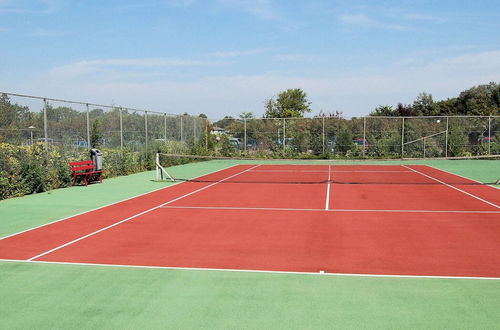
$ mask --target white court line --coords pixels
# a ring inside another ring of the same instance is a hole
[[[443,169],[428,165],[422,165],[439,171],[440,171],[456,176],[479,184],[482,186],[484,186],[492,188],[498,190],[500,190],[500,186],[498,187],[493,186],[467,177],[454,173],[444,170]]]
[[[159,208],[201,191],[213,186],[219,183],[229,179],[246,172],[261,165],[257,165],[250,168],[232,175],[221,180],[215,182],[191,192],[154,207],[147,210],[139,213],[115,223],[88,234],[64,244],[57,247],[44,252],[26,260],[28,261],[33,261],[33,260],[53,252],[70,245],[101,232],[108,229],[135,218],[150,212]]]
[[[325,173],[328,171],[322,170],[253,170],[250,172],[266,172],[275,173],[273,172],[281,173],[279,172],[288,173],[303,173],[301,172],[310,173]]]
[[[335,172],[342,173],[412,173],[412,171],[404,170],[349,170],[336,170],[334,169],[330,172],[337,173]],[[324,173],[329,172],[331,171],[321,170],[254,170],[250,172],[276,172],[281,173],[279,172],[288,173],[294,173],[311,172]],[[328,165],[331,166],[336,166],[334,165]]]
[[[328,210],[329,208],[330,195],[330,191],[331,173],[331,165],[328,165],[328,176],[327,191],[326,195],[325,210]]]
[[[33,230],[40,228],[62,221],[91,212],[110,206],[123,202],[139,197],[146,195],[165,189],[175,186],[179,184],[184,183],[184,181],[180,181],[182,182],[177,182],[170,185],[166,187],[162,187],[154,190],[130,197],[125,199],[101,206],[90,210],[85,211],[66,217],[47,223],[34,227],[2,237],[0,239],[1,240],[14,236]],[[200,178],[204,176],[208,175],[228,169],[241,165],[237,164],[221,169],[220,169],[207,173],[201,175],[192,179],[191,180]]]
[[[4,262],[38,264],[72,265],[77,266],[104,267],[129,268],[134,269],[147,269],[170,270],[201,271],[233,272],[238,273],[253,273],[276,274],[278,275],[283,274],[293,275],[320,276],[356,277],[369,277],[392,278],[430,279],[447,279],[458,280],[462,279],[471,280],[500,280],[500,277],[461,276],[433,275],[409,275],[387,274],[374,274],[352,273],[337,273],[315,272],[282,271],[259,270],[245,269],[204,268],[186,267],[160,266],[131,265],[109,264],[84,263],[72,262],[40,261],[14,260],[4,259],[0,259],[0,262]]]
[[[463,190],[453,186],[440,180],[421,172],[406,166],[407,165],[402,165],[402,166],[411,170],[414,172],[431,179],[444,185],[454,189],[467,195],[481,201],[494,207],[500,209],[500,206],[474,195]]]
[[[326,212],[369,212],[392,213],[447,213],[480,214],[500,214],[500,211],[469,210],[406,210],[392,209],[394,210],[386,209],[336,209],[302,208],[279,208],[257,207],[236,207],[214,206],[162,206],[161,209],[184,209],[229,210],[246,210],[269,211],[303,211]]]

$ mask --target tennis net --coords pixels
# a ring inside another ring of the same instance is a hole
[[[287,159],[193,155],[156,153],[156,180],[203,182],[218,182],[221,178],[209,175],[193,178],[185,169],[189,167],[208,168],[212,170],[223,169],[239,165],[246,168],[245,173],[223,181],[225,183],[325,184],[329,183],[342,184],[388,184],[439,185],[443,184],[462,185],[499,185],[500,173],[500,155],[467,157],[427,160],[395,159],[350,161],[330,159]]]

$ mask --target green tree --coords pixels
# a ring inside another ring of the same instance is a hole
[[[498,84],[492,82],[486,85],[479,85],[471,88],[460,93],[457,106],[458,113],[466,115],[481,115],[485,116],[498,114],[500,111],[496,100],[500,93]]]
[[[303,117],[305,113],[312,111],[310,107],[311,103],[307,98],[307,95],[302,89],[298,88],[296,89],[288,89],[278,94],[277,99],[271,98],[265,102],[265,106],[266,110],[264,116],[266,118],[280,118]]]
[[[90,134],[90,140],[92,148],[97,148],[100,146],[102,139],[102,135],[101,124],[100,120],[97,119],[93,122]]]
[[[239,114],[239,118],[242,119],[251,119],[255,118],[255,115],[251,112],[243,112]]]
[[[460,128],[454,127],[450,130],[448,137],[448,155],[454,157],[456,157],[463,156],[467,142],[467,136]]]
[[[449,99],[439,101],[435,103],[437,110],[438,115],[452,115],[457,114],[457,106],[458,102],[457,98],[447,98]]]
[[[7,127],[13,125],[20,126],[20,121],[32,119],[31,118],[28,106],[21,106],[17,104],[12,104],[7,94],[0,94],[0,127]]]
[[[233,122],[234,122],[234,118],[230,116],[225,116],[224,118],[213,123],[214,126],[216,127],[225,128]]]
[[[353,136],[351,130],[344,126],[340,130],[335,141],[335,148],[336,152],[346,153],[348,151],[354,146],[353,140]]]
[[[439,110],[435,103],[433,99],[432,94],[428,94],[424,92],[419,94],[413,103],[413,108],[418,116],[433,116],[438,115],[438,110]]]
[[[380,105],[374,109],[369,115],[372,116],[396,116],[395,111],[392,106],[388,105]]]

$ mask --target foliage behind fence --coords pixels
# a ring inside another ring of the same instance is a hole
[[[500,116],[385,117],[373,116],[346,119],[339,117],[291,118],[251,118],[237,119],[229,118],[210,120],[198,116],[176,115],[146,110],[2,93],[0,97],[0,132],[1,154],[0,199],[66,186],[69,182],[68,160],[88,159],[88,148],[97,147],[104,151],[104,165],[109,176],[122,175],[153,168],[153,152],[160,150],[164,152],[232,156],[230,155],[275,158],[416,158],[449,157],[500,154]]]

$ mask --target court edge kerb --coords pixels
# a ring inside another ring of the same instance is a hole
[[[110,264],[81,263],[71,262],[40,261],[36,260],[20,260],[0,259],[0,262],[36,264],[47,264],[73,266],[102,267],[115,268],[145,269],[199,271],[204,272],[208,271],[217,272],[249,273],[264,274],[289,275],[321,276],[338,277],[357,277],[380,278],[393,278],[426,279],[439,279],[462,280],[487,280],[500,281],[500,277],[485,277],[463,276],[450,276],[428,275],[381,274],[343,273],[309,272],[279,271],[262,270],[242,269],[207,268],[181,267],[155,266],[128,265]]]
[[[139,197],[147,195],[161,190],[170,188],[179,184],[184,183],[184,181],[180,181],[182,182],[177,182],[169,185],[169,186],[160,188],[124,199],[114,202],[92,209],[85,211],[52,221],[48,223],[27,229],[2,237],[0,239],[1,240],[21,234],[33,230],[37,229],[59,222],[70,219],[74,217],[78,216],[98,210],[107,207],[123,202]],[[207,175],[216,173],[225,170],[241,165],[242,164],[234,164],[221,169],[205,173],[199,176],[192,178],[193,179],[197,179]]]

